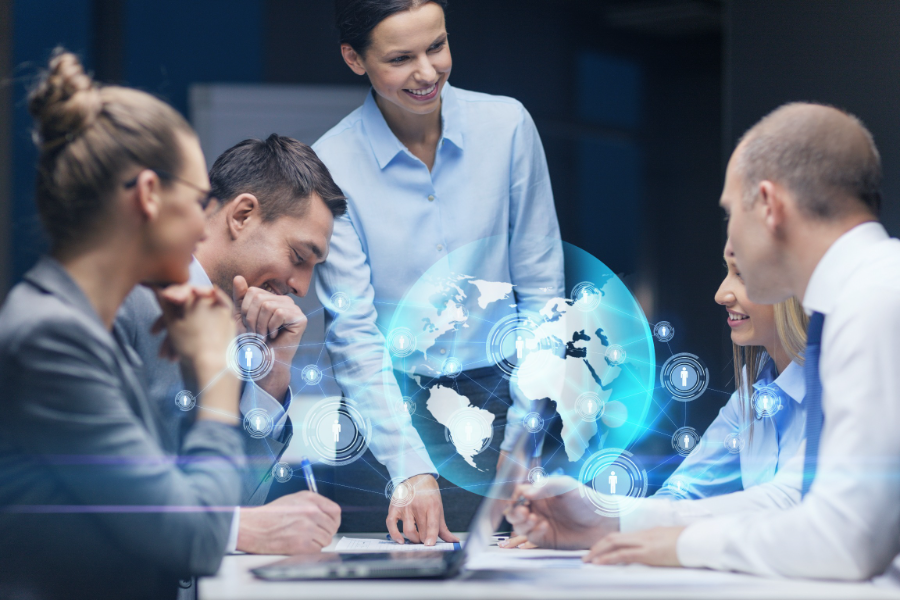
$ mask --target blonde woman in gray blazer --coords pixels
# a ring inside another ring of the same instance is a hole
[[[73,55],[58,50],[29,100],[40,148],[36,202],[52,248],[12,291],[0,312],[0,481],[0,597],[57,598],[175,598],[180,580],[215,572],[224,554],[234,506],[239,502],[243,447],[238,418],[238,380],[227,371],[224,354],[235,332],[230,301],[220,290],[203,291],[181,284],[187,280],[192,251],[205,234],[204,210],[210,199],[204,159],[192,129],[172,108],[144,93],[125,88],[96,86]],[[163,348],[198,380],[197,416],[177,461],[163,451],[152,404],[147,401],[139,357],[112,330],[118,306],[139,282],[156,282],[167,338]]]

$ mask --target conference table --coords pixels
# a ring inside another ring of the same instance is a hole
[[[474,569],[466,569],[459,577],[449,580],[381,580],[270,582],[255,578],[250,570],[276,561],[283,557],[237,554],[226,556],[218,573],[199,581],[199,600],[277,600],[318,598],[364,600],[427,600],[490,598],[495,600],[565,598],[569,600],[613,598],[634,599],[754,599],[763,597],[785,599],[900,598],[900,589],[876,584],[811,581],[796,581],[693,569],[668,569],[639,566],[594,566],[572,559],[572,553],[529,550],[505,550],[493,545],[477,562]],[[352,538],[384,539],[384,534],[343,534]],[[343,535],[337,535],[325,550],[332,550]]]

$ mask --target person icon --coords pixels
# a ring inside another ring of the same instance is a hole
[[[615,471],[611,471],[610,475],[608,479],[608,482],[610,486],[610,494],[615,494],[616,492],[617,476],[615,475]]]
[[[249,346],[246,346],[244,354],[245,354],[245,358],[248,370],[252,368],[252,355],[253,355],[252,351]]]
[[[407,402],[403,402],[402,405],[403,411],[408,414],[409,412],[409,406]]]
[[[583,303],[587,304],[591,301],[590,300],[589,292],[587,288],[582,289],[582,295],[581,299]]]
[[[401,350],[405,349],[406,343],[406,337],[401,335],[398,339],[398,343],[399,347]]]
[[[525,344],[523,340],[522,336],[518,336],[515,344],[516,350],[517,359],[521,360],[523,357],[523,353]]]
[[[666,335],[667,328],[664,326],[660,329],[660,335],[661,337],[665,337]],[[680,482],[679,483],[680,485]]]
[[[336,443],[340,441],[340,435],[342,428],[341,423],[340,425],[339,419],[336,418],[332,427],[333,437],[333,441]]]
[[[257,415],[254,420],[255,429],[258,433],[259,432],[263,431],[263,420],[261,415]]]
[[[473,426],[472,428],[472,424],[467,422],[465,425],[466,441],[471,441]]]
[[[190,398],[187,394],[183,394],[181,398],[182,407],[186,409],[190,406]]]
[[[343,297],[339,296],[336,300],[336,305],[339,309],[343,309],[344,307],[344,302],[345,302]]]
[[[732,448],[735,449],[736,449],[737,442],[737,438],[732,438]]]
[[[764,411],[768,411],[769,407],[769,398],[767,395],[763,395],[762,398],[762,403],[763,409]]]
[[[315,372],[313,370],[309,370],[306,375],[307,379],[309,382],[313,382],[315,380],[316,376]]]
[[[677,489],[680,493],[682,490],[682,483],[681,481],[677,481]]]
[[[587,408],[587,412],[589,415],[593,414],[593,404],[592,400],[588,399],[586,407]]]
[[[396,488],[395,493],[397,499],[401,501],[405,500],[408,494],[408,489],[405,483],[402,483]]]
[[[612,352],[612,358],[613,362],[617,361],[618,359],[618,350],[615,350],[615,348]]]
[[[687,368],[684,365],[681,369],[680,374],[681,381],[682,383],[682,387],[687,387],[687,382],[689,375]]]
[[[691,448],[690,447],[691,441],[690,436],[686,434],[683,439],[685,449]]]
[[[279,468],[279,476],[281,479],[285,479],[286,477],[286,471],[284,467],[282,466],[280,467]]]

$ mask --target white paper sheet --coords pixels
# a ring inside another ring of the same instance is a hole
[[[459,549],[459,544],[442,542],[438,542],[433,546],[426,546],[423,544],[417,544],[409,543],[401,545],[391,540],[383,539],[371,539],[342,537],[331,551],[336,552],[356,553],[361,552],[411,552],[434,551],[451,551],[455,549]]]
[[[476,561],[470,561],[466,565],[466,570],[497,570],[512,571],[542,569],[577,569],[587,566],[582,562],[581,557],[586,551],[523,550],[511,549],[490,552],[479,554]]]

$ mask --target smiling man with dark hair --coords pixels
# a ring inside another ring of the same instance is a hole
[[[257,334],[265,339],[275,359],[270,373],[244,385],[240,406],[242,415],[259,408],[270,416],[272,427],[267,436],[258,438],[245,435],[246,468],[243,477],[242,506],[263,504],[272,481],[271,470],[291,440],[292,428],[287,412],[292,394],[289,389],[291,364],[306,326],[306,317],[290,296],[306,296],[315,267],[327,258],[335,218],[345,213],[347,203],[328,170],[308,146],[290,138],[274,135],[265,140],[244,140],[218,157],[210,172],[211,191],[221,202],[209,207],[206,238],[196,247],[189,283],[200,286],[216,285],[233,296],[240,332]],[[340,508],[330,500],[308,491],[288,495],[262,507],[235,509],[228,549],[267,554],[289,554],[317,551],[330,542],[340,523]],[[177,364],[159,357],[163,337],[150,332],[161,311],[151,290],[140,287],[128,297],[117,318],[116,329],[141,356],[148,377],[151,402],[158,407],[159,425],[171,454],[180,454],[184,432],[195,415],[174,402],[179,392],[192,386]]]

